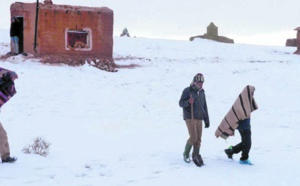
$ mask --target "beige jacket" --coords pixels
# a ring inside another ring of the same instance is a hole
[[[247,85],[239,95],[232,107],[221,122],[216,131],[215,130],[215,135],[217,138],[220,137],[224,139],[226,139],[230,136],[234,136],[234,131],[238,126],[238,121],[246,119],[251,117],[251,112],[257,109],[258,107],[253,96],[254,95],[255,87],[250,85]]]

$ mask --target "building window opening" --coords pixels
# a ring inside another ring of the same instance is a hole
[[[66,33],[66,49],[69,50],[77,50],[90,51],[91,49],[92,42],[91,41],[91,31],[87,29],[79,30],[68,30],[67,28]]]

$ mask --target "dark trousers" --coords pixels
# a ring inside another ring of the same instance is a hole
[[[240,159],[241,160],[247,160],[249,157],[249,150],[250,152],[252,142],[251,141],[251,129],[238,129],[239,133],[240,133],[242,142],[238,144],[231,149],[233,149],[233,153],[238,153],[242,151],[242,155]]]

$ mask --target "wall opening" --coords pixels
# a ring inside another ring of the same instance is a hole
[[[16,18],[18,22],[17,26],[18,25],[17,31],[18,29],[19,33],[18,31],[19,44],[19,53],[23,53],[24,51],[24,17],[22,16],[16,16]]]
[[[91,29],[86,28],[81,30],[75,30],[69,29],[67,28],[65,32],[65,44],[66,50],[72,50],[87,51],[91,51],[92,47],[92,33]]]

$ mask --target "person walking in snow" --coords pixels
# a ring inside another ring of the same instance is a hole
[[[249,158],[249,154],[251,147],[251,129],[250,120],[252,112],[258,109],[256,102],[253,96],[254,96],[255,86],[247,85],[239,95],[232,107],[224,118],[221,122],[215,133],[216,138],[220,137],[226,140],[229,136],[233,136],[236,128],[241,136],[241,142],[235,146],[231,146],[227,149],[224,150],[228,158],[232,159],[233,154],[236,154],[242,151],[240,162],[242,164],[252,164]]]
[[[4,104],[12,97],[16,94],[16,92],[14,84],[14,80],[18,78],[17,74],[14,72],[5,69],[0,67],[0,110]],[[1,123],[0,124],[0,154],[2,161],[2,163],[10,163],[16,161],[16,158],[10,156],[10,151],[7,134]]]
[[[203,161],[200,152],[202,133],[202,122],[204,119],[205,127],[207,129],[210,125],[208,112],[206,100],[205,92],[203,88],[204,78],[203,74],[199,73],[194,76],[194,77],[190,86],[184,89],[182,93],[181,97],[179,101],[179,106],[183,108],[183,118],[185,121],[188,130],[189,136],[184,150],[183,157],[185,162],[189,163],[191,162],[190,157],[190,151],[193,146],[192,159],[197,166],[203,166]]]
[[[11,20],[10,35],[12,42],[12,47],[14,51],[12,53],[16,55],[19,54],[19,36],[18,38],[19,32],[19,22],[17,18],[16,17],[12,17]]]

